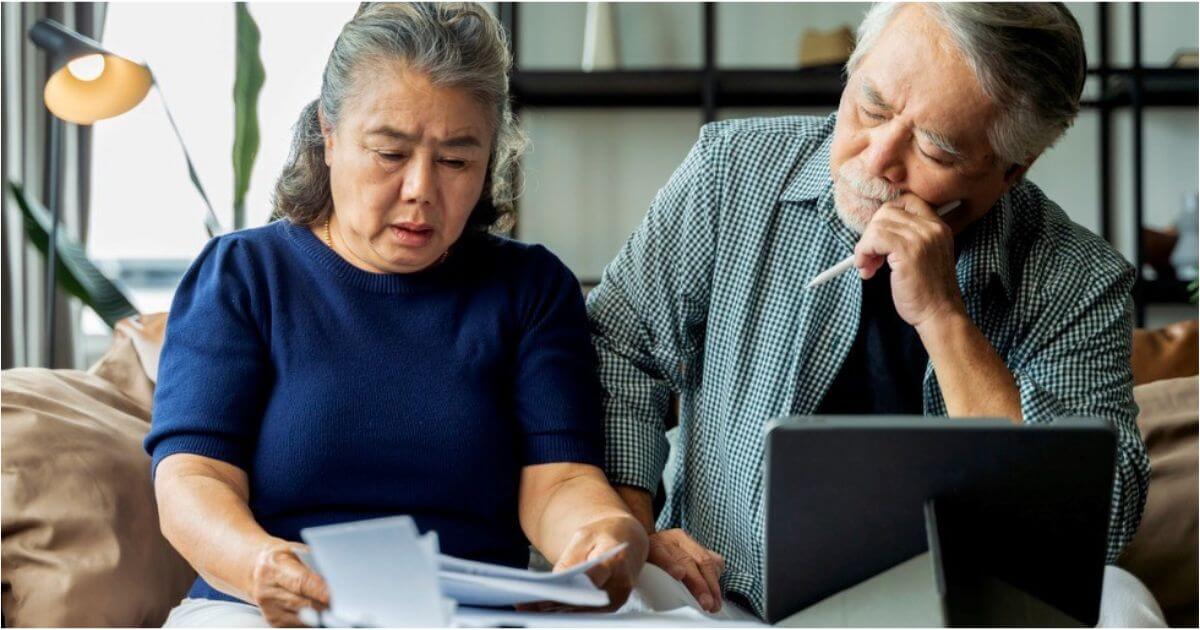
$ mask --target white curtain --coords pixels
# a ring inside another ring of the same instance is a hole
[[[32,199],[46,200],[48,161],[47,145],[51,119],[42,102],[42,91],[48,74],[47,56],[28,39],[28,30],[39,18],[51,18],[82,34],[101,41],[105,3],[3,3],[3,173],[4,187],[0,250],[2,261],[2,304],[1,315],[3,367],[25,366],[82,367],[83,351],[79,326],[81,307],[78,301],[57,290],[55,311],[56,347],[52,362],[45,354],[46,313],[44,292],[46,260],[26,239],[21,214],[7,191],[8,180],[21,184]],[[63,229],[80,242],[86,242],[90,183],[91,128],[64,124],[59,190]]]

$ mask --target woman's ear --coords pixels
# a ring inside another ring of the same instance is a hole
[[[334,145],[334,130],[329,124],[323,109],[319,104],[318,109],[318,120],[324,144],[324,161],[327,166],[331,166],[331,158]]]

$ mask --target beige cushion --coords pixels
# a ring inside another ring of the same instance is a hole
[[[196,575],[160,534],[149,471],[150,461],[140,444],[148,429],[153,388],[142,369],[131,339],[123,337],[91,371],[20,369],[5,371],[0,378],[2,486],[0,494],[3,540],[0,547],[5,625],[13,626],[158,626],[184,594]]]
[[[1172,626],[1197,626],[1198,587],[1197,569],[1200,557],[1197,551],[1200,483],[1198,479],[1198,406],[1200,402],[1200,380],[1194,376],[1154,382],[1134,388],[1141,411],[1138,423],[1150,456],[1152,473],[1146,508],[1139,529],[1118,563],[1141,579],[1155,596]]]

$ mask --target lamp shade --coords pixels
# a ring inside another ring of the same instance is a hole
[[[68,122],[84,125],[119,115],[133,108],[144,99],[153,83],[153,77],[147,66],[106,50],[98,42],[77,33],[52,20],[42,19],[29,30],[30,39],[49,54],[50,72],[43,94],[46,107],[54,115]],[[77,66],[85,64],[91,72],[86,72]]]

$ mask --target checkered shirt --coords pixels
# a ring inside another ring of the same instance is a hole
[[[764,530],[763,457],[765,423],[776,416],[813,414],[855,341],[862,295],[857,274],[846,273],[817,290],[805,290],[806,281],[850,254],[858,237],[836,217],[828,160],[836,116],[740,119],[705,125],[689,155],[655,197],[645,218],[604,272],[601,283],[589,294],[588,307],[605,395],[608,476],[613,483],[656,490],[669,452],[663,425],[672,392],[679,396],[680,447],[659,528],[680,527],[726,558],[725,590],[742,594],[762,615]],[[970,231],[956,264],[956,275],[969,315],[1013,373],[1026,423],[1046,423],[1065,415],[1105,418],[1117,428],[1118,446],[1107,557],[1111,563],[1135,533],[1146,498],[1150,464],[1135,422],[1131,366],[1133,268],[1105,242],[1074,223],[1034,185],[1026,181],[1014,186]],[[947,412],[932,366],[926,365],[923,384],[924,414],[943,417]]]

